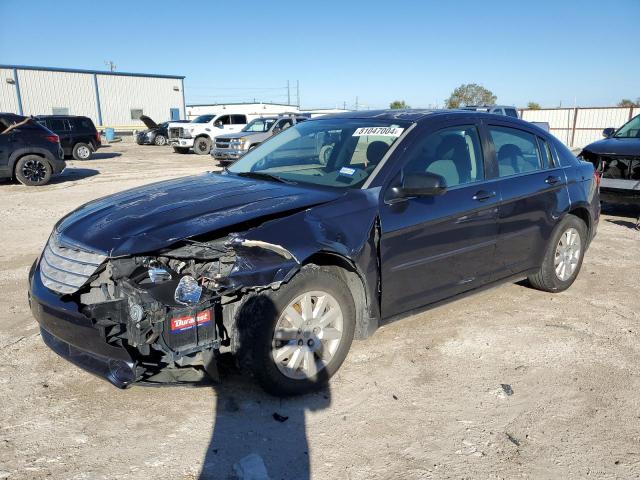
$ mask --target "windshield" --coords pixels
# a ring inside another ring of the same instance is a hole
[[[365,119],[341,119],[322,119],[304,122],[287,129],[248,153],[229,168],[228,172],[245,176],[267,177],[288,182],[297,182],[344,188],[358,188],[366,181],[390,147],[410,124],[406,122]]]
[[[216,116],[211,114],[207,114],[205,115],[201,115],[192,120],[191,123],[207,123],[211,121],[211,120]]]
[[[272,118],[268,118],[266,119],[256,119],[252,121],[248,124],[241,130],[244,132],[267,132],[275,122],[277,120]]]
[[[640,138],[640,114],[632,119],[627,123],[620,128],[614,135],[614,137],[619,138]]]

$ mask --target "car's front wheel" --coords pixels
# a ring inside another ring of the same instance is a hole
[[[38,186],[47,184],[51,178],[52,172],[51,166],[47,160],[37,155],[26,155],[18,160],[15,169],[15,176],[21,184],[29,186]]]
[[[303,268],[289,283],[282,285],[280,289],[269,291],[252,296],[242,306],[237,318],[239,341],[238,353],[241,365],[248,369],[267,392],[279,396],[299,395],[321,388],[339,368],[346,357],[353,339],[355,328],[355,305],[348,286],[340,274],[330,269],[310,265]]]
[[[570,214],[563,218],[556,228],[547,247],[544,259],[539,271],[528,277],[530,284],[537,289],[549,292],[558,292],[566,290],[575,280],[580,270],[587,244],[588,229],[584,221],[576,216]]]
[[[74,159],[79,160],[87,160],[91,158],[92,152],[91,148],[88,144],[80,142],[74,145],[72,153]]]
[[[166,137],[163,135],[156,135],[155,139],[154,140],[154,144],[158,146],[162,146],[166,145],[167,141]]]
[[[194,152],[199,155],[205,155],[210,153],[212,147],[212,143],[210,139],[206,137],[199,137],[195,139],[193,147]]]

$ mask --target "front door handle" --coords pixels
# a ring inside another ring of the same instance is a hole
[[[482,202],[487,200],[495,196],[497,192],[493,191],[480,190],[472,197],[473,199],[474,200]]]
[[[560,182],[560,178],[556,176],[549,176],[545,179],[545,183],[549,184],[550,185],[554,185]]]

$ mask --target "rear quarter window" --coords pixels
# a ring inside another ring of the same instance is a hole
[[[579,161],[576,157],[565,145],[560,142],[556,140],[552,143],[556,152],[556,157],[560,163],[560,166],[574,166],[579,164]]]

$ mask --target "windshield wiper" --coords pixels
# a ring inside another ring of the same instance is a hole
[[[297,182],[286,180],[278,176],[263,172],[254,172],[250,171],[248,172],[237,172],[236,175],[243,177],[254,178],[268,180],[276,181],[280,183],[290,184],[294,184]]]

